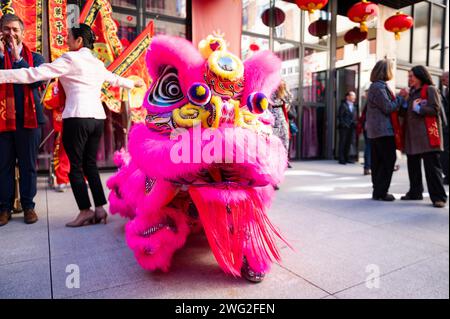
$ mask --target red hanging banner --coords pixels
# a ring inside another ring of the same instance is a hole
[[[68,33],[66,19],[67,21],[67,0],[54,0],[48,2],[49,31],[50,51],[52,61],[58,58],[64,53],[68,51],[67,42],[67,35]]]
[[[20,17],[24,22],[26,31],[24,41],[31,51],[42,53],[43,51],[43,43],[42,39],[43,23],[42,17],[43,11],[43,0],[0,0],[1,8],[1,12],[0,16],[4,14],[14,14]]]

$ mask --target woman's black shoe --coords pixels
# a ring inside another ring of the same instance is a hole
[[[391,194],[386,194],[385,196],[381,197],[377,196],[373,196],[372,198],[373,200],[382,201],[391,202],[396,200],[394,196]]]
[[[406,201],[416,201],[423,200],[423,195],[415,196],[413,196],[407,193],[406,195],[401,197],[401,200]]]

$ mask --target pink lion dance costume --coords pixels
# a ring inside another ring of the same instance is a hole
[[[119,167],[118,173],[109,179],[111,213],[131,218],[126,227],[126,240],[140,265],[145,269],[168,271],[173,254],[184,245],[189,233],[203,229],[216,260],[225,272],[236,277],[243,277],[253,282],[260,282],[275,261],[280,261],[280,254],[276,244],[277,239],[282,237],[266,216],[274,195],[273,186],[280,183],[287,165],[285,151],[281,141],[271,133],[271,116],[267,109],[269,102],[267,98],[277,87],[280,81],[280,60],[270,52],[258,52],[245,62],[227,51],[225,40],[212,36],[201,42],[198,50],[189,42],[180,38],[157,36],[153,40],[147,55],[147,64],[153,83],[145,98],[144,105],[148,112],[145,123],[134,125],[129,137],[129,153],[123,151],[115,155],[116,163]]]

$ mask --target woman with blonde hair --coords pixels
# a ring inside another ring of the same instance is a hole
[[[292,96],[289,90],[285,81],[281,81],[281,82],[277,90],[272,97],[273,104],[272,104],[270,109],[274,117],[275,121],[273,127],[274,134],[280,138],[287,151],[289,151],[289,123],[287,117],[288,112],[291,106],[292,100]]]
[[[373,191],[373,200],[390,201],[394,201],[395,197],[388,193],[392,178],[396,161],[396,143],[394,125],[392,121],[392,114],[398,110],[400,103],[390,89],[387,84],[393,77],[393,66],[390,60],[385,59],[378,62],[372,71],[371,76],[371,85],[368,92],[367,103],[366,125],[367,135],[371,143],[371,164]]]
[[[285,148],[288,155],[287,162],[288,160],[288,166],[291,167],[289,160],[289,154],[290,136],[289,125],[288,112],[291,106],[292,96],[287,86],[286,82],[282,80],[277,90],[273,93],[271,98],[273,102],[270,107],[270,110],[274,118],[273,129],[273,134],[280,138]],[[279,190],[279,185],[274,185],[274,190]]]

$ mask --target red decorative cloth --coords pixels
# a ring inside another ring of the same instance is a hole
[[[400,120],[399,112],[397,111],[391,113],[391,122],[393,127],[395,138],[396,148],[401,151],[403,151],[405,142],[404,137],[404,128]],[[396,98],[393,92],[388,89],[389,94],[392,100],[395,102]]]
[[[68,175],[70,171],[70,163],[62,142],[62,132],[58,132],[55,139],[54,144],[53,163],[55,171],[56,181],[57,185],[69,184],[70,182]]]
[[[436,116],[425,116],[425,123],[428,137],[430,144],[431,147],[440,147],[441,145],[441,140],[438,122],[438,117]],[[422,87],[421,94],[421,99],[424,100],[428,100],[428,91],[429,85],[425,85]]]
[[[46,108],[52,110],[53,127],[56,132],[62,132],[62,114],[64,110],[65,106],[66,98],[65,92],[59,80],[56,81],[50,84],[49,93],[50,95],[44,100],[44,104]]]
[[[10,82],[5,84],[0,84],[0,132],[12,131],[16,131],[16,110],[14,94],[14,86]],[[27,85],[23,85],[24,95],[24,128],[28,128],[32,129],[38,127],[36,112],[33,99],[33,90]],[[22,58],[28,63],[30,67],[34,67],[32,54],[31,50],[24,44],[21,54]],[[7,51],[4,55],[4,70],[12,69],[12,62],[10,56]]]

